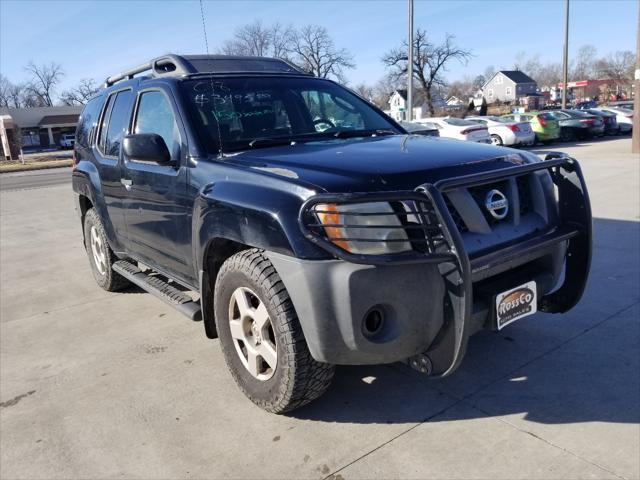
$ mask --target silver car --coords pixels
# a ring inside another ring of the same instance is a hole
[[[532,130],[530,124],[526,122],[514,122],[503,118],[492,116],[474,116],[465,118],[467,120],[485,125],[489,132],[493,144],[498,145],[512,146],[527,145],[533,145],[535,142],[535,134]]]

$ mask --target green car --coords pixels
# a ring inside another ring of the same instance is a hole
[[[507,115],[503,115],[503,118],[513,121],[520,122],[529,122],[536,137],[536,141],[545,144],[547,144],[560,137],[560,127],[558,121],[551,112],[528,112],[524,113],[516,113]]]

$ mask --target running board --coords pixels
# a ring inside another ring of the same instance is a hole
[[[158,277],[149,275],[139,270],[137,266],[125,260],[120,260],[113,263],[113,270],[133,283],[149,293],[157,297],[176,309],[194,321],[198,321],[202,320],[201,303],[192,300],[192,298],[165,281]]]

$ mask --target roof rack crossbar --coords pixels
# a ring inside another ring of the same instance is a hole
[[[261,57],[214,55],[185,55],[167,54],[107,78],[104,85],[105,89],[122,80],[131,79],[136,75],[146,72],[150,72],[155,77],[169,76],[173,77],[222,73],[229,74],[238,74],[245,73],[244,69],[247,65],[238,62],[254,62],[255,70],[248,66],[246,73],[254,73],[258,72],[283,75],[311,75],[291,63],[281,59]],[[237,66],[232,68],[219,62],[237,62]]]
[[[142,64],[107,78],[104,86],[108,87],[119,81],[132,78],[136,75],[145,72],[150,71],[157,76],[168,75],[175,76],[196,73],[196,70],[180,55],[170,54],[153,59],[149,62]]]

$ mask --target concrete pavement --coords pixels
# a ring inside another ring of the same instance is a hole
[[[630,138],[554,147],[581,160],[593,200],[595,245],[592,273],[586,295],[578,307],[565,315],[535,314],[496,333],[482,332],[473,338],[461,369],[449,379],[429,380],[401,365],[339,368],[332,388],[322,399],[288,416],[275,416],[259,410],[239,392],[226,370],[217,340],[206,340],[201,323],[192,323],[148,294],[135,290],[113,294],[103,292],[92,281],[68,184],[28,190],[7,190],[0,193],[0,478],[373,478],[640,478],[640,160],[630,155]]]
[[[71,172],[71,167],[65,167],[63,168],[57,168],[19,172],[13,172],[0,174],[0,191],[11,190],[18,190],[32,188],[38,188],[57,185],[70,184]]]

